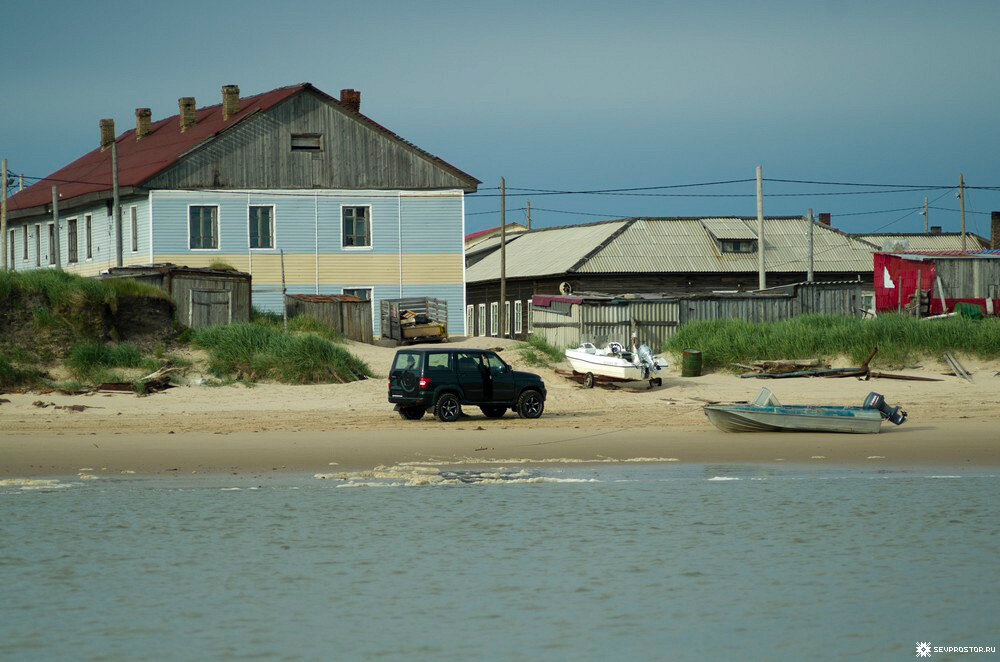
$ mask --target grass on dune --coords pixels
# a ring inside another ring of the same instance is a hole
[[[169,298],[166,292],[151,285],[127,278],[102,279],[88,278],[55,269],[38,269],[30,271],[0,271],[0,302],[9,302],[16,294],[42,295],[51,307],[56,309],[96,302],[111,304],[120,296],[140,296],[160,298]]]
[[[73,377],[79,380],[97,383],[123,380],[109,378],[118,376],[112,369],[139,368],[152,372],[159,368],[159,362],[149,357],[144,356],[138,347],[131,343],[121,343],[116,345],[93,342],[74,344],[65,360],[65,365]]]
[[[240,374],[244,380],[272,380],[290,383],[310,383],[349,382],[373,375],[366,364],[341,346],[315,333],[284,333],[279,326],[257,323],[244,323],[200,329],[193,333],[193,342],[208,351],[210,356],[209,369],[218,376]]]
[[[839,316],[803,315],[785,321],[756,323],[739,320],[718,320],[685,324],[666,344],[665,350],[679,353],[686,349],[700,349],[705,367],[726,367],[733,363],[746,363],[758,360],[848,357],[852,364],[861,364],[873,348],[878,347],[878,353],[871,365],[897,368],[914,362],[927,355],[937,356],[947,351],[964,353],[986,359],[1000,357],[1000,319],[972,320],[961,316],[940,320],[923,320],[903,315],[890,314],[871,319],[859,319]]]
[[[525,345],[521,347],[519,352],[522,359],[530,366],[543,367],[549,367],[552,363],[556,363],[565,359],[565,351],[547,342],[543,337],[532,335],[528,337]]]

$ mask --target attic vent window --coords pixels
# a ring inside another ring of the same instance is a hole
[[[312,133],[305,133],[301,134],[292,134],[291,139],[291,151],[309,151],[313,152],[322,151],[322,134]]]
[[[756,239],[752,240],[725,240],[721,242],[723,252],[728,253],[752,253],[756,251]]]

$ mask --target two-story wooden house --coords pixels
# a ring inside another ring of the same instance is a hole
[[[112,120],[100,120],[101,138],[99,147],[8,200],[8,236],[4,238],[9,266],[19,270],[59,267],[85,276],[119,265],[166,263],[202,267],[221,262],[253,275],[253,305],[265,310],[281,310],[282,254],[289,294],[351,294],[371,299],[376,312],[381,299],[408,296],[435,296],[449,301],[450,333],[464,333],[464,195],[475,191],[480,181],[410,143],[360,113],[360,92],[346,89],[337,100],[305,82],[241,99],[237,86],[223,86],[221,104],[197,109],[191,96],[179,99],[179,115],[153,122],[149,108],[136,109],[136,128],[116,136]],[[113,213],[113,151],[116,155],[121,214],[120,234]],[[53,215],[53,186],[56,192],[57,218]],[[375,334],[379,334],[379,315],[373,318]]]

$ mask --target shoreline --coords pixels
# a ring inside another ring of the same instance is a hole
[[[570,465],[652,462],[695,464],[746,463],[787,463],[791,465],[895,467],[914,466],[957,467],[1000,467],[1000,444],[995,423],[963,422],[904,426],[869,435],[838,435],[822,433],[762,433],[728,434],[709,427],[586,429],[528,428],[444,430],[439,427],[410,430],[344,430],[246,433],[190,432],[173,434],[15,433],[6,435],[0,447],[0,478],[76,474],[85,467],[95,474],[157,474],[170,472],[204,474],[282,472],[329,472],[370,469],[376,466],[415,462],[432,466],[520,464]]]

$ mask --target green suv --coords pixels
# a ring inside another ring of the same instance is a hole
[[[396,404],[396,409],[405,420],[419,420],[430,409],[442,422],[453,422],[462,416],[462,405],[476,405],[488,418],[500,418],[511,408],[522,418],[538,418],[543,412],[546,393],[544,382],[536,374],[515,371],[493,351],[469,349],[401,349],[396,354],[388,380],[388,402]]]

